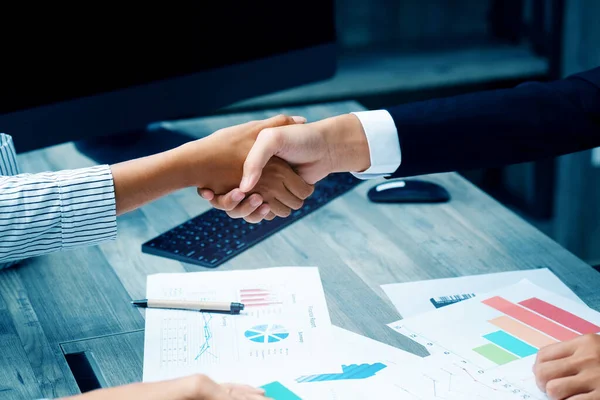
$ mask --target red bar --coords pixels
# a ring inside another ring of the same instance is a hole
[[[253,293],[257,292],[264,293],[268,293],[268,291],[264,289],[241,289],[240,292],[243,293]]]
[[[581,334],[595,333],[600,332],[600,327],[585,320],[567,311],[541,300],[537,298],[532,298],[519,302],[519,304],[548,318],[553,320]]]
[[[267,302],[263,303],[248,303],[250,304],[245,303],[245,306],[248,307],[252,307],[265,306],[283,304],[280,302]]]
[[[579,336],[579,334],[563,327],[545,318],[515,304],[499,296],[497,296],[481,301],[485,304],[544,333],[561,341],[569,340]]]
[[[260,303],[267,302],[268,300],[268,298],[264,297],[266,298],[256,298],[252,299],[242,298],[241,301],[247,303]]]

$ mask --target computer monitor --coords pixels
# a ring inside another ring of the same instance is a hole
[[[60,10],[54,3],[46,10],[36,9],[22,18],[6,14],[14,23],[0,29],[3,40],[0,65],[0,131],[12,135],[18,152],[22,152],[73,140],[138,131],[155,122],[207,114],[238,101],[331,77],[335,72],[336,64],[334,10],[333,0],[306,0],[289,7],[278,1],[211,1],[211,5],[161,2],[159,7],[131,5],[129,12],[112,6]]]

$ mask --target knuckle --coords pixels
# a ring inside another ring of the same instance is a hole
[[[587,334],[580,337],[580,341],[585,345],[592,345],[596,344],[597,340],[598,340],[598,336],[594,334]]]
[[[544,386],[547,381],[547,376],[548,374],[547,369],[544,365],[536,364],[534,367],[534,374],[538,382],[542,383]]]
[[[280,113],[273,118],[274,123],[279,124],[283,124],[288,122],[292,118],[282,113]]]
[[[581,356],[574,360],[573,364],[578,367],[583,368],[587,366],[591,366],[599,364],[598,363],[598,355],[593,353],[588,353]]]
[[[258,136],[261,140],[264,140],[270,142],[275,142],[273,143],[278,144],[281,142],[282,138],[281,130],[277,128],[273,127],[262,129]]]
[[[190,386],[191,393],[203,393],[206,387],[210,382],[210,379],[206,376],[202,374],[196,374],[189,377],[190,381]]]
[[[563,390],[563,386],[560,382],[556,380],[553,380],[546,383],[546,393],[549,398],[553,400],[563,398],[561,397],[561,393]]]
[[[547,347],[543,347],[540,349],[539,350],[537,356],[537,360],[541,360],[545,358],[549,350],[547,345]]]

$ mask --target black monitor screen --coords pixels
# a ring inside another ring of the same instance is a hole
[[[333,5],[330,1],[312,0],[295,3],[295,7],[286,7],[284,2],[266,1],[221,1],[208,7],[163,3],[158,7],[131,5],[129,10],[95,8],[92,4],[69,10],[48,9],[29,14],[12,14],[7,10],[3,11],[3,19],[14,22],[0,28],[4,43],[1,49],[0,76],[0,114],[70,99],[142,84],[254,59],[334,41],[335,37]]]

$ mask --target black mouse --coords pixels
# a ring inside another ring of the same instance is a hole
[[[431,182],[420,180],[392,180],[378,184],[368,191],[368,197],[372,202],[379,203],[433,203],[446,202],[450,200],[450,195],[446,189],[439,185]]]

